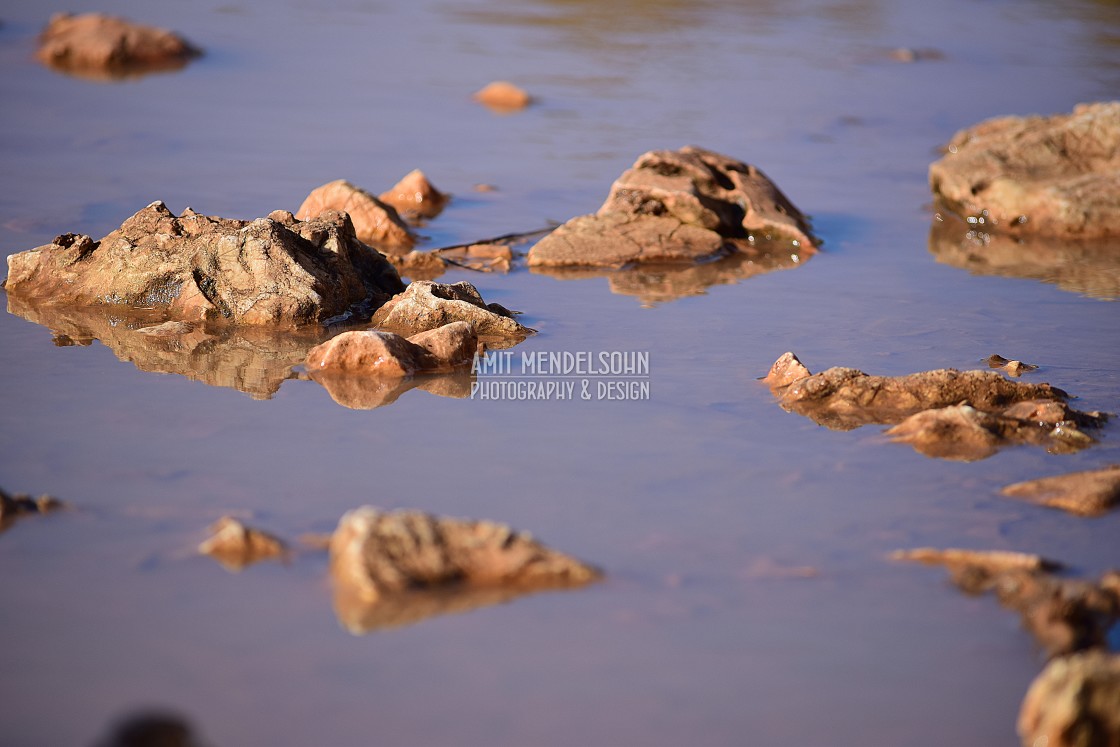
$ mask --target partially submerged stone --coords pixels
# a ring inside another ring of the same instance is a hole
[[[391,206],[402,216],[412,219],[430,219],[439,215],[450,197],[435,188],[421,170],[417,169],[410,172],[391,188],[378,197],[381,202]]]
[[[777,359],[766,376],[760,380],[772,389],[777,389],[786,387],[801,379],[811,376],[810,372],[793,352],[787,351]]]
[[[372,318],[374,324],[384,329],[408,335],[437,328],[454,321],[466,321],[472,324],[480,338],[501,339],[519,341],[532,334],[533,330],[518,323],[513,317],[513,313],[497,304],[485,302],[474,286],[464,281],[453,284],[441,284],[428,281],[413,281],[405,290],[381,306]]]
[[[127,20],[98,13],[81,14],[55,13],[40,36],[36,57],[48,67],[67,72],[95,77],[123,77],[136,74],[181,68],[191,59],[201,54],[200,50],[169,30],[133,23]]]
[[[987,360],[988,368],[998,369],[1002,369],[1011,376],[1018,377],[1027,372],[1033,371],[1038,369],[1037,365],[1024,363],[1018,360],[1010,360],[998,354],[992,354]]]
[[[1049,117],[1004,117],[991,119],[957,133],[948,144],[948,154],[930,166],[930,188],[952,210],[980,229],[1078,239],[1120,235],[1120,101],[1077,105],[1072,114]]]
[[[276,327],[326,323],[342,316],[367,314],[403,287],[398,275],[384,257],[356,239],[350,219],[344,213],[327,212],[307,221],[298,221],[289,213],[279,210],[253,222],[203,216],[189,209],[176,217],[158,200],[129,218],[119,228],[97,242],[84,235],[64,234],[49,245],[8,256],[7,294],[31,300],[35,306],[95,306],[105,308],[160,308],[173,320],[193,322],[207,320]]]
[[[1022,703],[1017,726],[1023,747],[1114,747],[1120,744],[1120,655],[1091,651],[1053,659],[1032,683]]]
[[[784,239],[805,258],[815,252],[816,242],[811,235],[807,220],[779,189],[757,168],[714,152],[687,146],[679,151],[651,151],[641,156],[612,186],[608,197],[596,214],[572,219],[541,240],[529,251],[528,262],[531,267],[591,266],[616,268],[640,262],[694,262],[734,253],[738,246],[748,246],[751,237],[761,240]]]
[[[400,275],[415,280],[434,280],[446,272],[448,263],[437,254],[429,251],[413,250],[406,254],[400,255],[387,255],[387,257],[397,270]]]
[[[415,238],[394,207],[382,201],[363,189],[341,179],[316,187],[302,203],[295,215],[301,220],[312,220],[327,211],[339,211],[348,214],[353,224],[355,234],[360,240],[385,253],[400,253],[409,251],[415,244]]]
[[[465,608],[477,606],[475,595],[482,589],[482,604],[489,604],[536,590],[579,587],[598,579],[599,571],[565,554],[550,549],[530,536],[494,522],[453,519],[412,511],[383,512],[367,505],[344,514],[330,542],[330,570],[336,589],[336,607],[346,606],[345,619],[353,622],[352,629],[366,630],[380,625],[409,623],[428,615],[454,610],[466,592]],[[434,594],[418,594],[423,589]],[[495,597],[488,590],[498,590]]]
[[[507,81],[494,81],[473,94],[474,100],[499,113],[509,113],[522,110],[532,103],[532,97],[523,89]]]
[[[9,494],[0,488],[0,532],[6,530],[18,519],[26,516],[47,514],[64,508],[66,504],[53,497],[45,494],[35,497],[21,493]]]
[[[1103,469],[1077,472],[1016,483],[1004,487],[1000,492],[1006,496],[1020,498],[1038,504],[1061,509],[1082,516],[1100,516],[1120,505],[1120,465],[1114,465]]]
[[[471,363],[478,348],[478,338],[469,322],[450,323],[406,338],[391,332],[371,330],[343,332],[309,351],[304,365],[313,376],[319,373],[334,374],[348,373],[389,378],[400,378],[419,373],[448,371]]]
[[[954,584],[968,594],[994,593],[1002,605],[1019,613],[1023,624],[1050,656],[1061,656],[1077,651],[1107,646],[1108,632],[1120,617],[1120,572],[1110,571],[1097,582],[1059,577],[1053,572],[1059,568],[1058,564],[1030,554],[922,548],[917,550],[895,552],[891,558],[946,566]]]
[[[271,534],[248,526],[232,516],[224,516],[210,528],[211,536],[198,547],[199,553],[211,556],[229,570],[238,571],[254,563],[267,559],[285,557],[288,551],[284,542]]]

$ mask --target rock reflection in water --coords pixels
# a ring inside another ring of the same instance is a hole
[[[392,404],[404,393],[413,389],[421,389],[437,396],[464,399],[470,395],[474,377],[468,370],[443,374],[423,375],[405,378],[386,378],[375,376],[321,373],[312,371],[308,377],[323,386],[335,402],[350,409],[369,410]]]
[[[126,307],[63,308],[37,305],[26,299],[8,295],[8,312],[51,329],[56,345],[87,345],[96,339],[112,350],[119,359],[132,363],[142,371],[179,374],[212,386],[229,387],[248,394],[255,399],[269,399],[290,376],[292,367],[303,361],[309,349],[323,340],[328,333],[320,327],[302,332],[278,334],[250,327],[230,327],[190,323],[160,324],[164,317]]]
[[[946,211],[941,211],[932,223],[929,240],[929,250],[938,262],[967,270],[975,275],[993,275],[1038,280],[1054,284],[1063,290],[1108,300],[1120,299],[1120,239],[1112,238],[1076,241],[1049,237],[1025,238],[984,232]]]
[[[758,239],[755,243],[742,241],[730,255],[715,260],[696,264],[682,263],[664,263],[632,265],[619,269],[583,267],[530,267],[531,271],[561,280],[575,280],[607,276],[611,293],[636,297],[645,308],[691,296],[704,295],[709,287],[720,285],[733,285],[743,280],[770,272],[798,267],[815,251],[811,250],[792,253],[788,242],[769,243]]]

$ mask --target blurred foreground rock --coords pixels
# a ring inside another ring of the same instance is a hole
[[[1067,393],[1050,385],[1011,381],[995,371],[963,371],[942,369],[895,377],[873,376],[856,369],[835,367],[813,376],[793,353],[786,353],[777,360],[764,379],[784,409],[810,418],[821,425],[838,430],[848,430],[869,424],[898,424],[886,432],[893,440],[907,443],[926,456],[967,461],[986,458],[1008,444],[1037,444],[1056,452],[1076,451],[1095,442],[1080,429],[1102,425],[1107,416],[1097,412],[1083,413],[1066,405]]]
[[[1019,613],[1023,624],[1050,656],[1059,656],[1082,650],[1107,647],[1108,631],[1120,618],[1120,571],[1108,571],[1098,583],[1056,576],[1058,564],[1036,556],[1018,553],[923,548],[893,553],[892,558],[946,566],[954,585],[969,594],[993,593],[1002,605]]]
[[[1016,483],[1004,487],[1001,491],[1003,495],[1027,500],[1033,503],[1061,509],[1080,516],[1100,516],[1120,505],[1120,465],[1114,465],[1105,469],[1077,472]]]
[[[45,494],[34,498],[26,494],[9,494],[0,487],[0,533],[9,528],[14,522],[23,517],[50,513],[65,508],[65,504],[57,499]]]
[[[38,306],[96,306],[106,310],[129,307],[162,309],[170,318],[187,322],[209,320],[280,328],[323,323],[351,315],[365,315],[404,287],[396,271],[383,256],[358,240],[345,213],[327,212],[309,221],[299,221],[283,210],[252,222],[203,216],[189,209],[176,217],[158,200],[129,218],[119,228],[97,242],[85,235],[65,234],[52,244],[9,256],[6,289],[9,295],[31,300]]]
[[[48,67],[86,77],[113,79],[151,72],[174,70],[182,67],[193,58],[201,55],[201,51],[176,34],[164,29],[138,24],[119,18],[96,13],[81,14],[55,13],[40,36],[36,57]]]
[[[494,81],[473,94],[473,99],[498,113],[512,113],[526,108],[532,101],[530,94],[523,89],[507,81]]]
[[[1120,101],[1078,105],[1070,115],[995,118],[958,132],[949,142],[946,155],[930,167],[929,179],[932,190],[948,208],[982,231],[1082,239],[1120,235]]]
[[[807,220],[758,168],[713,152],[689,146],[679,151],[651,151],[641,156],[612,186],[608,197],[596,214],[571,219],[536,244],[529,252],[528,263],[531,267],[559,267],[582,266],[619,268],[634,262],[694,262],[731,254],[739,247],[749,247],[751,240],[783,239],[804,259],[815,252],[816,242],[811,236]]]
[[[330,541],[330,568],[335,587],[335,605],[342,623],[356,633],[415,622],[431,615],[449,613],[497,603],[538,590],[579,587],[599,578],[598,570],[546,547],[531,537],[498,523],[445,518],[414,511],[382,512],[368,506],[344,514]]]
[[[405,335],[436,329],[454,321],[470,321],[480,338],[488,341],[501,340],[519,342],[535,332],[515,321],[513,312],[495,303],[486,303],[473,285],[464,281],[452,284],[441,284],[428,281],[412,281],[405,290],[382,305],[373,316],[372,322],[383,329]]]
[[[257,529],[249,527],[231,516],[223,516],[210,529],[212,535],[199,546],[198,551],[202,554],[211,556],[228,570],[239,571],[252,564],[266,559],[286,557],[287,549],[283,541],[272,535]]]
[[[315,188],[305,199],[296,212],[296,217],[302,220],[312,220],[329,211],[339,211],[349,215],[356,237],[381,252],[398,254],[409,251],[415,244],[415,238],[394,207],[382,201],[368,192],[344,180],[337,180]]]
[[[1018,721],[1018,732],[1024,747],[1115,747],[1120,744],[1120,655],[1092,651],[1052,660],[1031,685],[1023,701]]]

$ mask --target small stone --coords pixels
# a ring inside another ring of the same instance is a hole
[[[1005,370],[1011,376],[1018,377],[1027,372],[1037,370],[1038,366],[1031,364],[1027,364],[1017,360],[1009,360],[997,354],[994,354],[987,359],[988,368]]]
[[[340,211],[349,214],[357,237],[374,248],[387,253],[398,253],[410,250],[415,243],[415,238],[394,207],[382,201],[368,192],[344,180],[337,180],[315,188],[305,199],[295,214],[299,220],[309,220],[317,217],[325,211]]]
[[[478,346],[478,338],[470,322],[459,321],[450,323],[406,338],[394,333],[372,330],[343,332],[309,351],[305,363],[313,378],[320,374],[350,373],[389,378],[400,378],[422,373],[447,371],[471,363]]]
[[[198,551],[202,554],[211,556],[229,570],[236,571],[262,560],[287,556],[287,548],[281,540],[270,534],[247,526],[231,516],[224,516],[210,527],[211,536],[199,546]]]
[[[497,81],[489,84],[472,95],[475,100],[500,113],[508,113],[524,109],[534,100],[526,91],[507,81]]]
[[[511,312],[495,304],[486,304],[474,286],[464,281],[453,284],[441,284],[428,281],[413,281],[406,289],[382,306],[372,318],[372,322],[383,329],[410,334],[437,328],[453,321],[470,321],[478,334],[482,338],[502,338],[514,341],[520,341],[535,331],[513,320]]]
[[[438,216],[448,201],[448,196],[436,189],[429,181],[423,172],[417,169],[410,172],[391,188],[379,196],[381,202],[392,206],[403,216],[429,219]]]
[[[1120,465],[1115,465],[1104,469],[1077,472],[1016,483],[1003,487],[1001,493],[1006,496],[1021,498],[1037,504],[1061,509],[1080,516],[1100,516],[1120,505]]]
[[[760,379],[772,389],[780,389],[811,375],[810,371],[804,366],[794,353],[786,352],[780,356],[771,368],[767,376]]]

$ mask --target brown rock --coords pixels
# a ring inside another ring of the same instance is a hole
[[[51,17],[48,25],[40,35],[36,56],[45,65],[62,71],[99,77],[125,77],[130,75],[180,68],[201,52],[179,36],[167,30],[133,23],[126,20],[97,13],[77,15],[58,13]]]
[[[429,181],[423,172],[417,169],[410,172],[391,188],[379,196],[380,201],[395,208],[401,216],[428,219],[438,216],[448,201],[448,196],[436,189]]]
[[[583,586],[599,578],[598,570],[546,547],[529,536],[492,522],[451,519],[410,511],[384,513],[368,506],[353,510],[343,516],[330,542],[330,566],[336,589],[336,609],[351,628],[361,632],[376,627],[411,623],[425,616],[504,601],[517,594],[545,589]],[[480,590],[502,590],[494,595],[484,591],[479,599]]]
[[[1038,504],[1062,509],[1081,516],[1097,516],[1102,515],[1120,505],[1120,466],[1116,465],[1104,469],[1078,472],[1021,482],[1006,486],[1000,491],[1003,495],[1024,499]]]
[[[930,186],[946,206],[980,229],[1071,238],[1088,238],[1120,235],[1120,101],[1077,105],[1072,114],[1049,117],[1005,117],[989,120],[955,134],[948,146],[948,153],[930,167]]]
[[[424,372],[442,372],[470,364],[478,347],[478,338],[469,322],[452,322],[438,328],[417,334],[407,339],[394,333],[370,330],[344,332],[308,351],[305,365],[313,377],[321,373],[330,375],[351,373],[388,378],[401,378]]]
[[[247,526],[233,517],[223,516],[210,529],[212,535],[199,546],[198,551],[202,554],[211,556],[229,570],[238,571],[254,563],[271,558],[284,558],[287,554],[287,548],[281,540],[270,534]]]
[[[967,270],[974,275],[991,275],[1030,279],[1056,284],[1060,289],[1102,299],[1120,299],[1120,253],[1115,250],[1115,240],[1109,238],[1056,241],[1049,237],[993,233],[976,224],[969,224],[948,212],[941,212],[933,219],[929,240],[929,250],[938,262]]]
[[[1120,655],[1097,652],[1087,652],[1052,660],[1031,685],[1024,699],[1018,721],[1018,732],[1024,747],[1115,747],[1120,744]]]
[[[493,110],[500,113],[510,113],[524,109],[532,102],[532,98],[526,91],[511,83],[504,81],[494,81],[472,95],[475,100]]]
[[[447,272],[447,262],[438,254],[432,252],[417,250],[413,250],[405,255],[388,255],[388,259],[394,266],[402,277],[407,277],[413,280],[432,280]]]
[[[0,532],[6,530],[18,519],[26,516],[50,513],[65,508],[65,504],[49,495],[44,495],[34,498],[26,494],[9,494],[0,488]]]
[[[412,334],[437,328],[454,321],[471,321],[480,338],[519,341],[534,333],[532,329],[525,327],[512,318],[512,313],[496,304],[486,304],[475,287],[468,283],[442,284],[426,281],[413,281],[405,290],[384,304],[372,318],[373,323],[385,329],[406,334]]]
[[[1017,360],[1009,360],[997,354],[993,354],[986,360],[989,368],[1005,370],[1009,375],[1016,377],[1020,376],[1025,372],[1037,370],[1038,366],[1031,364],[1027,364]]]
[[[891,559],[896,560],[917,562],[929,565],[941,565],[949,567],[969,566],[981,569],[990,574],[1012,571],[1028,571],[1033,572],[1059,569],[1061,564],[1034,554],[1008,551],[989,551],[954,548],[942,549],[925,547],[907,550],[898,550],[890,555]]]
[[[431,368],[446,370],[471,363],[478,349],[478,338],[471,323],[463,321],[449,323],[438,328],[418,333],[408,338],[409,342],[424,349],[435,363]]]
[[[806,219],[759,169],[716,153],[688,146],[678,151],[648,151],[613,184],[605,203],[595,215],[574,218],[550,233],[529,251],[528,264],[535,267],[582,266],[618,267],[635,262],[690,262],[732,253],[756,234],[758,239],[783,237],[806,258],[816,250]]]
[[[207,320],[279,327],[327,322],[344,315],[365,314],[403,287],[397,274],[385,258],[357,240],[348,216],[333,211],[302,223],[283,210],[251,222],[203,216],[188,209],[176,217],[158,200],[125,221],[120,228],[96,242],[84,235],[67,234],[57,238],[53,244],[8,256],[8,296],[22,298],[37,306],[94,306],[125,310],[130,307],[162,309],[172,320],[193,322]]]
[[[787,387],[796,381],[807,377],[811,375],[810,371],[806,368],[793,352],[786,352],[778,358],[766,376],[760,379],[772,389],[777,389]]]
[[[415,239],[395,209],[364,190],[344,180],[336,180],[314,189],[303,202],[295,215],[301,220],[311,220],[326,211],[339,211],[347,213],[353,223],[355,234],[360,240],[385,253],[400,253],[409,251],[415,243]]]

